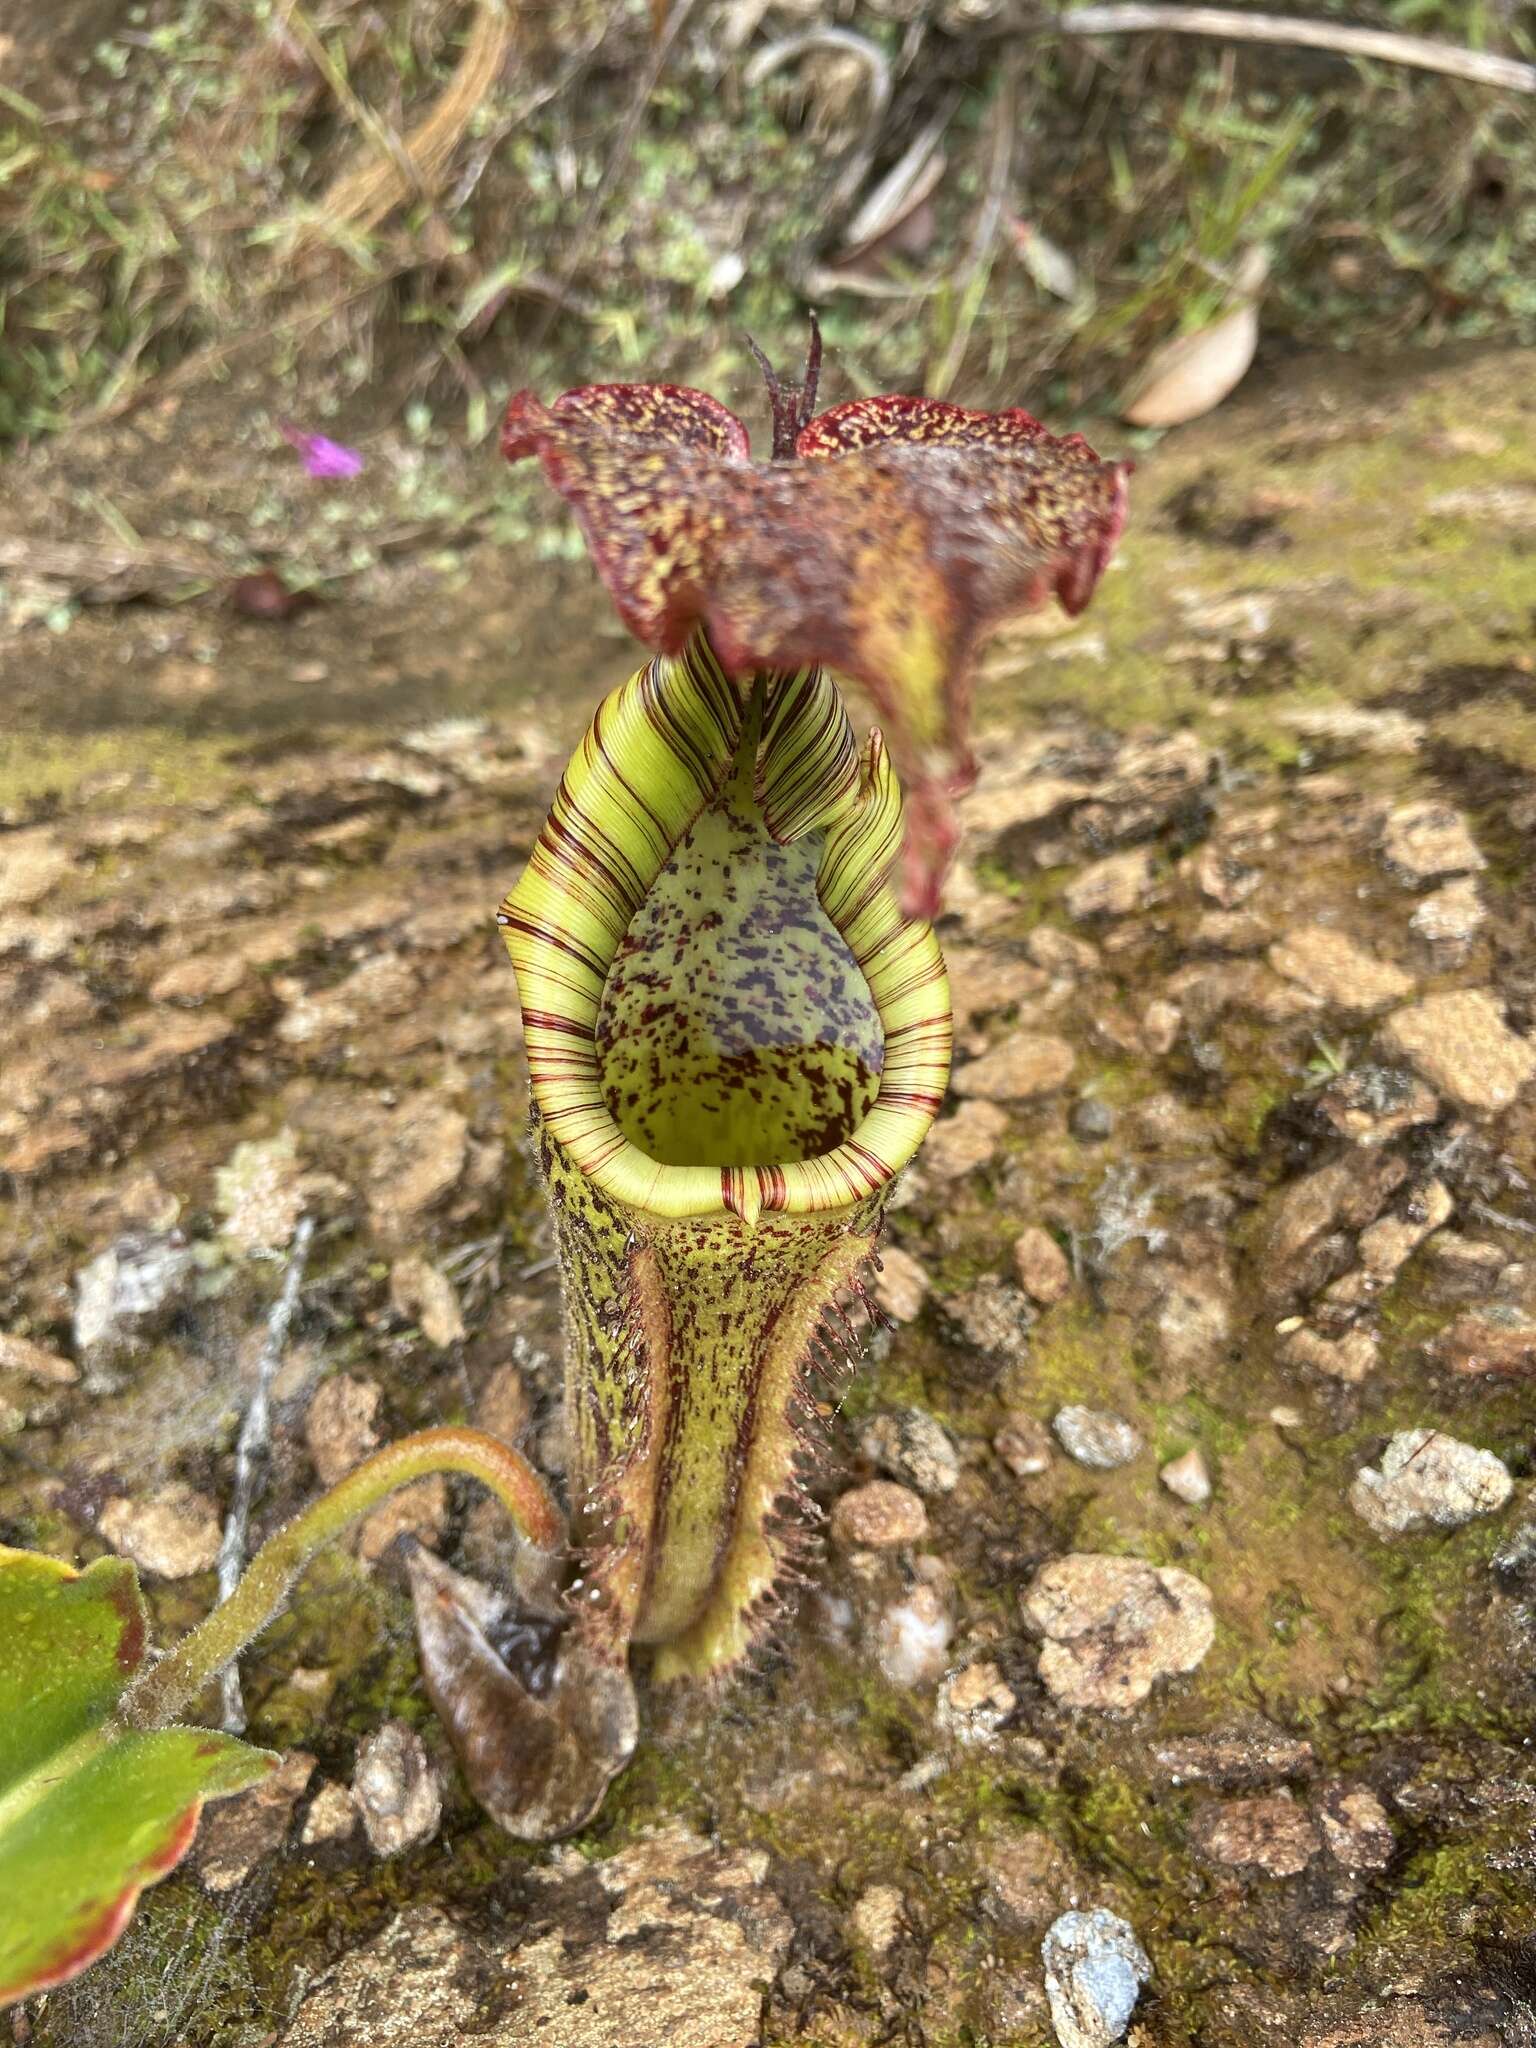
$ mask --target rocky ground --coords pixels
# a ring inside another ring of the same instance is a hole
[[[891,1321],[833,1426],[827,1557],[792,1623],[718,1700],[648,1698],[641,1751],[592,1826],[554,1851],[511,1845],[467,1800],[418,1684],[396,1536],[493,1569],[499,1526],[468,1494],[430,1480],[375,1515],[245,1663],[253,1735],[288,1755],[272,1783],[211,1813],[190,1869],[157,1891],[114,1956],[22,2024],[35,2048],[567,2042],[593,2048],[1141,2043],[1147,2048],[1507,2048],[1536,2039],[1532,1373],[1536,1371],[1536,416],[1527,358],[1301,370],[1147,460],[1122,561],[1086,620],[996,646],[981,697],[987,761],[944,926],[960,1035],[952,1102],[893,1212],[878,1293]],[[558,1301],[522,1123],[525,1080],[514,986],[491,922],[598,688],[624,673],[625,648],[595,629],[591,579],[479,543],[452,561],[403,559],[330,602],[272,621],[203,605],[86,608],[59,634],[13,624],[2,650],[16,745],[0,770],[0,1428],[0,1536],[82,1559],[113,1548],[140,1562],[164,1634],[206,1609],[240,1417],[296,1221],[319,1225],[282,1371],[259,1533],[388,1434],[473,1416],[560,1471]],[[66,534],[74,479],[109,458],[136,530],[166,532],[207,480],[155,422],[34,460],[32,529]]]

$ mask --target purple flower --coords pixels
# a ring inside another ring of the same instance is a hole
[[[364,465],[364,458],[360,452],[320,434],[308,432],[291,425],[284,425],[281,430],[285,439],[298,451],[308,474],[313,478],[324,480],[350,480],[360,473]]]

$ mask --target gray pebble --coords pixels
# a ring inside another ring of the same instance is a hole
[[[1056,2037],[1062,2048],[1107,2048],[1124,2037],[1141,1990],[1151,1977],[1151,1964],[1129,1924],[1105,1908],[1069,1912],[1060,1916],[1049,1929],[1042,1945],[1046,1987]]]
[[[1053,1419],[1053,1429],[1064,1450],[1078,1463],[1099,1470],[1110,1470],[1125,1465],[1137,1456],[1143,1448],[1143,1439],[1134,1427],[1114,1413],[1073,1404],[1062,1408]]]
[[[1114,1126],[1114,1115],[1108,1105],[1092,1097],[1085,1097],[1076,1102],[1069,1113],[1068,1124],[1072,1135],[1080,1141],[1097,1142],[1107,1139],[1112,1133]]]

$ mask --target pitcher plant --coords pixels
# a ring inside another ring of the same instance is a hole
[[[558,1248],[566,1331],[567,1476],[575,1566],[565,1659],[541,1698],[484,1655],[488,1593],[423,1553],[415,1563],[424,1670],[478,1795],[516,1834],[553,1835],[587,1818],[635,1741],[628,1653],[648,1648],[653,1682],[717,1680],[740,1662],[795,1576],[811,1519],[804,1483],[817,1432],[817,1400],[857,1359],[854,1323],[896,1176],[917,1151],[945,1095],[951,1038],[947,982],[929,910],[953,841],[952,798],[970,777],[966,685],[971,648],[993,623],[1055,595],[1071,611],[1085,604],[1123,522],[1125,472],[1018,411],[989,415],[915,398],[857,401],[814,417],[815,348],[803,386],[771,384],[775,460],[753,465],[745,426],[705,393],[668,386],[608,385],[569,392],[548,409],[525,391],[510,403],[502,446],[511,459],[534,453],[574,509],[624,621],[657,653],[603,703],[571,761],[525,872],[498,914],[519,982],[537,1144]],[[828,668],[858,681],[879,706],[917,793],[908,816],[881,731],[858,745]],[[903,898],[890,879],[906,840]],[[591,1740],[600,1695],[607,1742]]]
[[[192,1724],[210,1681],[273,1619],[312,1553],[397,1486],[436,1470],[466,1473],[496,1493],[521,1538],[503,1589],[477,1583],[421,1548],[409,1558],[423,1680],[477,1798],[514,1835],[547,1840],[582,1825],[634,1748],[638,1725],[630,1651],[648,1652],[653,1682],[717,1682],[745,1658],[807,1551],[819,1398],[857,1362],[855,1323],[891,1190],[942,1106],[951,1049],[947,981],[931,918],[955,835],[953,801],[969,780],[968,675],[975,645],[998,621],[1056,598],[1072,613],[1086,604],[1124,522],[1126,470],[1015,410],[990,415],[913,397],[861,399],[815,415],[816,343],[802,383],[770,382],[773,459],[754,464],[743,424],[706,393],[664,385],[586,386],[546,407],[525,391],[510,402],[502,447],[512,460],[534,454],[574,510],[621,615],[653,657],[601,704],[566,771],[524,873],[498,914],[519,984],[537,1146],[558,1248],[566,1331],[567,1508],[512,1449],[467,1429],[429,1430],[378,1453],[263,1545],[228,1601],[156,1661],[133,1566],[105,1559],[87,1569],[0,1546],[0,2005],[64,1981],[116,1939],[139,1896],[187,1851],[202,1802],[254,1782],[277,1759]],[[861,686],[885,722],[859,745],[831,674]]]

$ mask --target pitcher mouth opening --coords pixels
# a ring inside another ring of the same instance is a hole
[[[654,1218],[814,1213],[850,1205],[878,1192],[912,1157],[938,1110],[947,1080],[951,1037],[947,979],[931,927],[903,919],[887,879],[901,842],[901,798],[878,732],[860,753],[836,689],[821,670],[756,678],[745,707],[700,634],[679,657],[659,656],[605,701],[568,769],[526,871],[498,914],[519,980],[533,1100],[550,1136],[604,1194]]]

